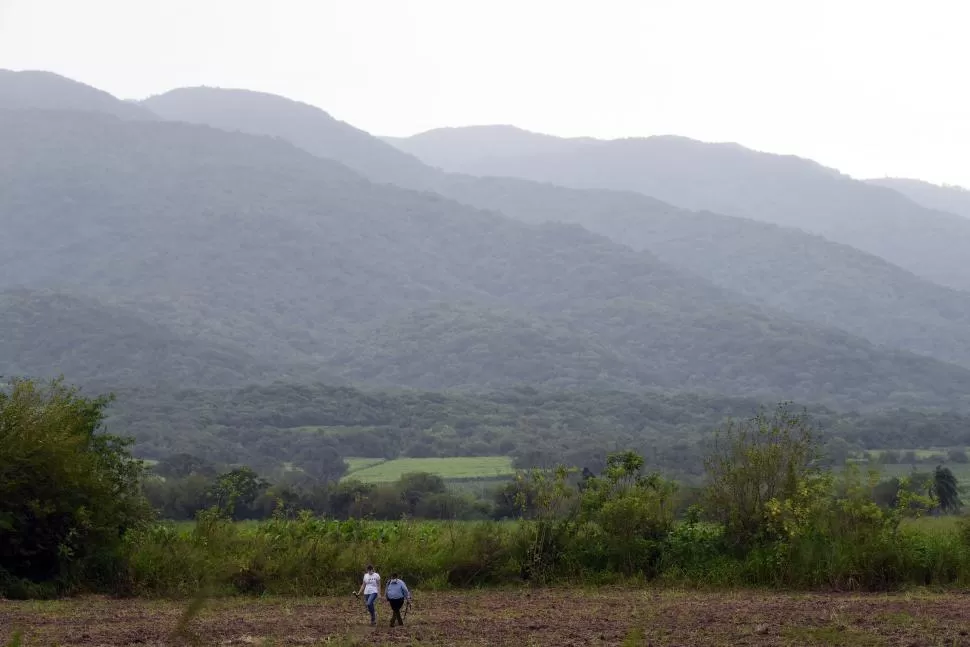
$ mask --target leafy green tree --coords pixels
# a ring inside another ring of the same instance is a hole
[[[650,572],[657,566],[663,542],[672,528],[674,507],[672,498],[677,486],[655,474],[643,474],[644,459],[633,451],[628,451],[609,455],[602,476],[586,478],[582,498],[582,521],[595,524],[601,532],[598,541],[604,545],[610,566],[627,573]]]
[[[422,472],[415,472],[402,475],[395,486],[406,506],[409,514],[414,515],[421,502],[428,496],[445,493],[447,488],[443,479],[438,475]]]
[[[58,379],[43,386],[30,380],[15,380],[6,391],[0,389],[0,566],[0,594],[15,595],[23,582],[48,583],[57,588],[68,588],[83,581],[106,583],[118,565],[118,551],[124,531],[150,517],[150,509],[140,492],[139,479],[143,467],[128,451],[129,440],[100,432],[105,408],[111,397],[85,398]]]
[[[789,413],[787,405],[781,404],[771,417],[762,412],[748,421],[728,423],[716,436],[713,450],[705,461],[707,476],[706,498],[708,511],[725,526],[725,535],[740,548],[747,548],[762,542],[788,538],[810,523],[814,505],[830,491],[831,475],[819,467],[820,453],[815,431],[806,415]]]
[[[254,503],[258,496],[268,488],[270,484],[259,476],[251,467],[241,467],[219,475],[210,491],[210,495],[218,509],[230,518],[235,518],[240,506],[249,507]]]
[[[955,513],[959,511],[962,506],[959,494],[960,490],[958,482],[952,471],[948,468],[941,466],[937,466],[934,472],[933,488],[933,492],[937,498],[940,509],[945,513]]]

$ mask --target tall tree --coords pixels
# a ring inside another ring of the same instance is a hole
[[[958,482],[952,471],[948,468],[941,465],[936,467],[934,474],[933,492],[938,500],[940,509],[945,513],[953,513],[958,512],[962,505],[959,495],[960,491]]]

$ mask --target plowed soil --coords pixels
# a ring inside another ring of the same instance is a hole
[[[22,634],[22,645],[141,645],[416,645],[439,646],[503,645],[513,646],[646,645],[751,645],[970,646],[970,597],[961,593],[874,595],[808,595],[738,592],[705,593],[674,591],[597,589],[593,590],[507,591],[417,594],[405,627],[389,628],[389,607],[380,605],[378,626],[370,627],[363,605],[351,597],[319,599],[212,599],[190,613],[191,602],[112,599],[94,596],[53,602],[0,601],[0,645],[6,644],[18,629]]]

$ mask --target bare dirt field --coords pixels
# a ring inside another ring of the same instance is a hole
[[[89,597],[50,602],[0,601],[0,645],[6,645],[19,629],[22,633],[21,645],[95,646],[100,645],[405,645],[443,646],[502,645],[514,646],[643,645],[752,645],[970,646],[970,596],[962,593],[873,595],[807,595],[752,592],[690,592],[663,590],[555,590],[541,591],[450,592],[417,594],[405,627],[390,629],[387,605],[379,606],[379,626],[369,627],[364,607],[351,597],[316,599],[214,599],[205,601],[195,614],[188,613],[192,602],[129,600]]]

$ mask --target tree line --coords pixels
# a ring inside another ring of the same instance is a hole
[[[412,473],[391,484],[369,485],[351,482],[275,487],[248,466],[221,472],[205,461],[185,455],[160,463],[162,473],[183,484],[198,478],[200,498],[192,505],[152,488],[167,482],[149,479],[143,463],[131,455],[131,440],[104,432],[102,425],[110,397],[89,398],[59,381],[44,385],[21,379],[0,392],[0,582],[0,595],[30,596],[77,590],[126,590],[144,576],[148,556],[180,546],[191,551],[211,551],[205,532],[236,519],[270,515],[274,524],[307,524],[311,518],[514,518],[521,520],[513,538],[486,525],[469,537],[482,550],[524,550],[504,557],[518,563],[521,578],[540,580],[574,571],[658,575],[676,552],[703,546],[713,554],[745,560],[797,560],[807,545],[817,551],[830,544],[897,554],[901,519],[920,514],[957,511],[961,505],[957,480],[945,466],[923,480],[900,479],[886,487],[852,467],[838,477],[824,461],[816,428],[806,414],[793,414],[786,408],[721,425],[705,459],[703,486],[692,490],[650,468],[643,456],[630,449],[611,453],[600,471],[564,467],[526,469],[496,491],[488,504],[450,493],[438,476]],[[156,521],[167,508],[204,520],[190,537],[170,533]],[[353,554],[375,550],[369,539],[339,531],[360,542]],[[223,529],[233,537],[233,551],[253,540]],[[437,558],[448,562],[447,550]]]

